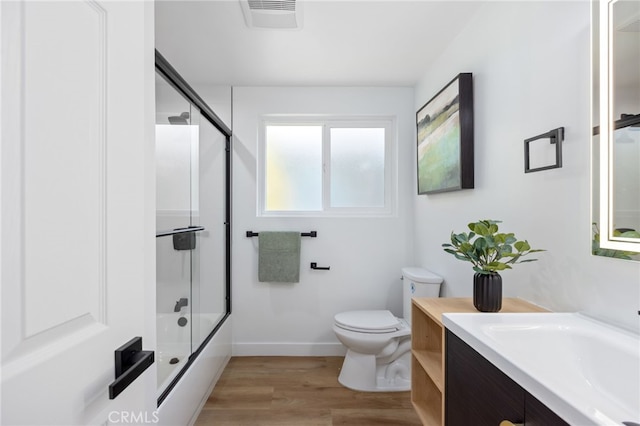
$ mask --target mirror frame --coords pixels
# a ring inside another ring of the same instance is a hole
[[[640,252],[640,240],[632,238],[614,236],[614,227],[612,222],[613,212],[613,137],[615,119],[613,115],[613,62],[612,58],[613,50],[613,39],[612,34],[614,27],[612,21],[614,4],[619,0],[599,0],[599,7],[599,87],[600,97],[599,101],[600,135],[599,149],[600,153],[600,207],[599,205],[601,227],[600,240],[600,248],[636,252]]]

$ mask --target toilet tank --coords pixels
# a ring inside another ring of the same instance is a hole
[[[411,297],[439,297],[440,289],[443,278],[426,269],[419,267],[407,267],[402,268],[403,290],[403,318],[411,325]]]

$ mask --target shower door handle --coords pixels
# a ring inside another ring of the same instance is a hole
[[[142,337],[135,337],[117,349],[114,354],[115,362],[115,381],[109,385],[109,399],[114,399],[150,366],[154,363],[154,351],[142,351]]]

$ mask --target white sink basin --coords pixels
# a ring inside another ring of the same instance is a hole
[[[578,314],[552,313],[513,314],[488,313],[455,314],[443,314],[444,325],[517,382],[571,425],[618,425],[628,422],[640,423],[640,336]]]

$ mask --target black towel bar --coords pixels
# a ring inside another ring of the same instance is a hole
[[[301,236],[306,237],[310,237],[314,238],[317,237],[317,232],[315,231],[311,231],[307,233],[303,232],[302,231]],[[259,233],[250,231],[246,231],[246,237],[249,238],[254,237],[259,235]]]

